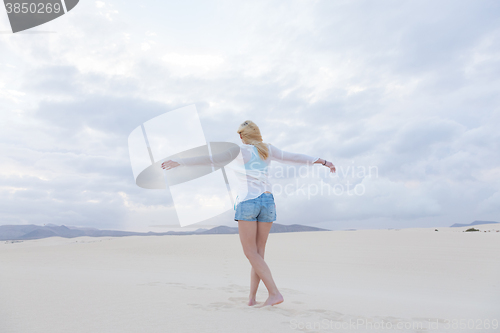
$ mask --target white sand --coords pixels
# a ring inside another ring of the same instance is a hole
[[[422,331],[431,332],[481,332],[475,329],[446,329],[446,320],[467,320],[476,326],[493,319],[500,320],[500,231],[500,226],[488,224],[474,227],[486,232],[462,232],[465,228],[435,228],[418,229],[311,232],[270,234],[265,258],[285,299],[284,303],[273,307],[253,308],[246,305],[249,288],[250,265],[244,255],[237,235],[149,236],[91,238],[83,237],[69,239],[56,237],[13,243],[0,241],[0,332],[40,333],[157,332],[376,332],[365,321],[376,322],[380,325],[407,325],[391,332],[419,332],[408,325],[429,325],[429,320],[439,327]],[[262,303],[268,296],[262,281],[257,300]]]

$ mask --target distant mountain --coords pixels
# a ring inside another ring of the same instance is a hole
[[[202,232],[202,234],[237,234],[238,232],[238,227],[219,226]]]
[[[270,233],[280,233],[293,232],[316,231],[329,231],[331,230],[295,224],[291,225],[284,225],[276,223],[273,223],[270,230]],[[219,226],[201,233],[205,234],[238,234],[238,227]]]
[[[475,221],[469,224],[460,224],[456,223],[450,226],[451,227],[462,227],[478,225],[485,224],[489,224],[500,223],[500,222],[490,221]]]
[[[38,239],[56,236],[67,238],[71,238],[84,236],[95,237],[111,237],[134,236],[149,236],[172,235],[188,235],[211,234],[238,234],[238,227],[219,226],[208,230],[200,228],[194,231],[170,231],[161,233],[149,232],[145,233],[113,230],[101,230],[94,228],[73,227],[73,226],[68,227],[63,225],[59,226],[52,224],[48,224],[43,226],[31,225],[6,225],[0,226],[0,240],[25,240]],[[273,223],[270,232],[275,233],[311,231],[330,231],[325,229],[294,224],[295,225],[284,225]]]
[[[289,225],[285,225],[274,223],[273,224],[271,228],[270,233],[275,233],[294,232],[315,231],[329,231],[331,230],[301,225],[297,224]]]

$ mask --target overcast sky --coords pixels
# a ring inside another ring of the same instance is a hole
[[[284,150],[318,156],[333,162],[337,166],[339,178],[324,176],[282,180],[296,186],[325,183],[346,184],[347,180],[364,188],[364,194],[320,195],[276,194],[278,223],[312,225],[333,229],[436,227],[482,220],[500,221],[500,1],[487,1],[223,1],[82,1],[69,14],[23,33],[11,34],[6,12],[0,9],[0,154],[0,224],[56,224],[136,231],[164,231],[178,226],[169,190],[146,190],[135,185],[129,158],[127,138],[131,131],[145,121],[176,108],[196,104],[207,140],[240,143],[236,130],[239,124],[249,118],[260,126],[264,140]],[[199,225],[235,225],[233,210]],[[344,174],[348,167],[364,168],[375,165],[378,173],[371,176]]]

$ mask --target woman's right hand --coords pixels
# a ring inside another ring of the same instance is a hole
[[[162,163],[162,168],[166,170],[168,170],[176,167],[180,165],[179,163],[171,160],[169,160]]]

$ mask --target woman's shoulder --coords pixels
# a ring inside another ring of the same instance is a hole
[[[248,144],[240,143],[239,146],[241,149],[248,149],[253,147],[253,146]]]
[[[274,145],[270,143],[266,143],[267,146],[269,150],[274,149],[272,150],[277,150],[278,148]]]

